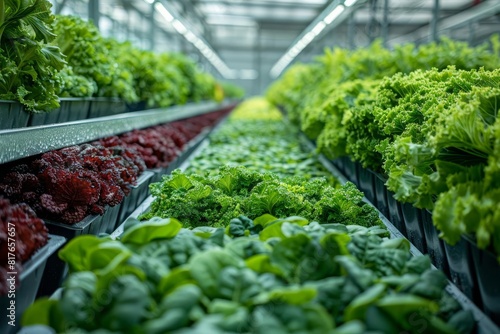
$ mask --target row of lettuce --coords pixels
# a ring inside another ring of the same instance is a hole
[[[368,48],[352,51],[340,49],[328,50],[312,64],[296,64],[266,92],[268,99],[285,110],[292,121],[299,125],[306,135],[315,140],[319,150],[332,159],[347,156],[386,178],[386,187],[395,193],[395,199],[432,211],[433,223],[441,232],[440,236],[448,243],[454,244],[464,235],[472,235],[480,248],[493,250],[500,255],[500,219],[498,205],[500,190],[500,119],[498,115],[500,103],[500,64],[498,39],[494,36],[490,43],[473,48],[464,43],[443,39],[440,43],[423,45],[416,49],[412,45],[402,46],[390,51],[383,48],[377,42]]]
[[[427,256],[412,257],[408,240],[390,239],[374,208],[362,201],[363,195],[351,184],[342,185],[318,175],[291,176],[278,167],[277,174],[235,164],[203,170],[197,164],[190,173],[177,171],[152,186],[154,201],[150,209],[138,219],[128,219],[123,232],[115,241],[109,237],[81,236],[70,241],[58,255],[69,264],[70,273],[64,284],[60,299],[38,299],[23,316],[23,326],[46,325],[60,333],[296,333],[329,333],[333,334],[422,332],[445,333],[472,333],[475,323],[472,314],[446,293],[447,280],[443,273],[433,269]],[[279,115],[261,100],[245,103],[221,130],[225,135],[214,134],[214,144],[221,148],[230,144],[220,138],[231,138],[229,127],[242,136],[251,136],[256,127],[240,125],[256,122],[269,131],[275,123],[279,131]],[[265,157],[256,152],[257,160],[264,159],[270,164],[288,162],[285,155]],[[249,107],[261,106],[261,120]],[[249,159],[248,154],[235,152],[235,159]],[[200,163],[210,158],[203,154],[197,158]],[[272,143],[275,135],[271,130],[268,137]],[[262,131],[257,135],[265,137],[266,133]]]
[[[0,11],[5,14],[0,17],[0,99],[20,101],[30,112],[49,111],[59,107],[59,97],[110,97],[119,98],[129,103],[144,102],[149,107],[162,107],[194,101],[207,100],[219,101],[225,98],[242,97],[243,93],[239,88],[227,83],[219,82],[211,75],[200,70],[194,61],[182,54],[174,53],[157,53],[139,49],[127,42],[119,42],[112,38],[105,38],[94,25],[77,17],[51,14],[51,3],[46,0],[34,0],[32,1],[13,1],[1,2]]]
[[[279,176],[286,176],[301,175],[308,178],[323,176],[328,178],[331,174],[324,169],[314,153],[304,149],[302,143],[298,141],[299,131],[295,127],[291,127],[283,121],[283,117],[279,110],[262,97],[254,97],[241,104],[238,108],[209,138],[209,145],[205,148],[200,156],[191,161],[188,172],[200,174],[216,170],[222,165],[239,165],[255,171],[264,172],[271,172]]]

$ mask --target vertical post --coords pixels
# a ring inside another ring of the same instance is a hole
[[[384,0],[383,14],[382,31],[382,35],[383,45],[386,49],[388,44],[389,24],[389,17],[388,19],[389,13],[389,0]]]
[[[55,1],[55,14],[61,14],[62,11],[67,1],[68,0],[63,0],[61,1]]]
[[[468,24],[469,34],[469,38],[468,43],[471,45],[473,45],[475,38],[475,25],[473,21],[469,21]]]
[[[347,34],[348,42],[348,46],[351,50],[355,48],[355,26],[356,24],[355,19],[355,15],[354,11],[351,11],[349,14],[348,21],[348,25],[347,30],[348,28]]]
[[[99,0],[89,0],[88,5],[88,16],[89,20],[93,21],[94,25],[99,29],[99,21],[100,15],[99,4]]]
[[[433,12],[431,24],[431,40],[435,42],[439,41],[438,40],[438,25],[439,19],[440,5],[439,0],[434,0]]]
[[[127,15],[126,22],[126,27],[125,25],[126,33],[126,40],[131,40],[132,38],[131,26],[130,17],[130,13],[127,9],[126,14]]]
[[[370,0],[369,18],[368,33],[370,44],[375,40],[376,36],[376,20],[377,0]]]
[[[155,6],[154,6],[156,1],[153,1],[150,8],[150,27],[148,37],[149,46],[149,50],[154,51],[155,45],[155,33],[156,29],[155,14]]]
[[[257,28],[257,38],[256,47],[254,51],[256,55],[255,58],[255,63],[256,61],[255,67],[258,71],[257,84],[252,86],[257,86],[254,91],[248,93],[253,94],[258,94],[264,91],[264,81],[270,77],[268,69],[265,76],[263,74],[264,72],[262,66],[262,29],[259,24]]]

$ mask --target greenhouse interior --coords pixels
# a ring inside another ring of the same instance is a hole
[[[0,290],[1,334],[229,334],[233,333],[390,334],[500,334],[500,0],[6,0],[0,2]]]

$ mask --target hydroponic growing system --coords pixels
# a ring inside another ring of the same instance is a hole
[[[1,333],[215,333],[319,333],[342,334],[375,333],[500,333],[500,74],[499,40],[476,46],[444,38],[438,43],[398,46],[390,50],[376,42],[358,50],[328,49],[312,63],[293,65],[260,96],[245,99],[240,88],[218,81],[181,53],[153,53],[102,36],[92,24],[76,17],[51,14],[49,2],[38,0],[27,3],[5,2],[0,21],[0,196],[0,277]]]

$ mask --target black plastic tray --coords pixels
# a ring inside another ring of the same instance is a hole
[[[65,237],[69,240],[79,235],[86,234],[98,235],[99,234],[105,232],[105,228],[103,228],[102,223],[102,216],[96,215],[89,215],[79,222],[71,225],[52,221],[48,220],[44,220],[47,226],[49,233],[57,235],[61,235]]]
[[[357,185],[359,184],[358,179],[357,171],[358,169],[357,167],[358,163],[352,161],[349,157],[344,160],[344,176],[351,182]]]
[[[404,220],[401,203],[397,201],[394,197],[394,193],[386,189],[386,196],[388,208],[388,217],[392,224],[401,232],[403,236],[407,237],[407,233]]]
[[[127,106],[124,100],[114,98],[110,98],[100,97],[98,98],[91,98],[90,101],[88,113],[88,118],[95,118],[99,117],[110,116],[127,112]]]
[[[366,198],[372,203],[376,204],[375,184],[374,175],[368,170],[364,168],[359,164],[356,164],[357,181],[357,185],[360,190],[364,193]]]
[[[5,100],[0,100],[0,130],[19,128],[27,127],[30,114],[24,110],[24,106],[17,101]]]
[[[121,203],[112,207],[107,207],[105,212],[102,218],[102,233],[106,233],[108,234],[112,233],[115,227],[118,220],[120,210],[123,203],[123,200]]]
[[[427,253],[430,257],[432,262],[437,268],[442,270],[449,278],[450,276],[448,262],[446,257],[443,240],[439,238],[439,232],[434,225],[432,219],[432,214],[427,210],[421,210],[422,218],[422,224],[424,231],[424,235],[427,249]]]
[[[500,265],[496,256],[488,250],[484,250],[478,249],[476,243],[472,238],[465,236],[464,238],[470,243],[472,252],[473,262],[478,281],[478,285],[484,311],[496,324],[500,325]]]
[[[375,194],[375,200],[374,204],[385,217],[389,217],[389,211],[387,195],[387,189],[385,185],[387,179],[382,175],[376,172],[370,171],[373,175],[374,183],[373,191]]]
[[[403,203],[401,207],[404,219],[405,227],[407,233],[407,237],[414,246],[421,252],[425,254],[427,253],[427,249],[425,241],[424,230],[423,230],[421,210],[416,208],[412,205],[408,203]]]
[[[331,164],[332,163],[334,167],[336,167],[338,171],[344,175],[345,175],[345,160],[349,158],[346,157],[341,157],[331,160]],[[314,147],[316,146],[314,142]]]
[[[128,196],[126,196],[120,206],[119,211],[115,220],[110,229],[108,229],[108,233],[113,232],[135,209],[144,199],[148,196],[149,190],[150,179],[154,176],[154,173],[150,171],[144,171],[138,179],[136,185],[131,187],[131,190]]]
[[[56,252],[65,242],[65,238],[60,236],[49,235],[48,243],[36,252],[31,259],[23,264],[23,270],[19,276],[20,285],[16,288],[15,299],[15,307],[16,325],[15,327],[8,325],[7,310],[10,304],[10,300],[7,295],[0,297],[0,307],[3,315],[0,324],[0,333],[5,334],[15,333],[19,328],[19,323],[24,312],[34,301],[42,279],[46,271],[46,264],[50,256]]]
[[[126,112],[132,112],[145,110],[149,109],[151,109],[147,107],[147,102],[145,101],[142,101],[138,102],[126,103]]]
[[[469,299],[473,300],[478,307],[482,307],[482,303],[477,281],[477,279],[473,262],[471,244],[462,237],[459,242],[452,246],[444,242],[445,253],[449,267],[450,279]]]
[[[77,236],[87,234],[98,235],[105,232],[105,227],[101,224],[103,216],[93,215],[89,215],[80,222],[71,225],[45,220],[46,225],[49,230],[49,233],[64,236],[68,241]],[[52,254],[47,261],[47,267],[48,271],[43,277],[37,296],[38,297],[51,295],[61,284],[67,273],[67,265],[59,258],[57,254]]]
[[[28,126],[36,126],[63,123],[72,121],[83,120],[87,118],[89,109],[90,102],[90,98],[60,98],[60,107],[49,112],[34,113],[30,114]]]

